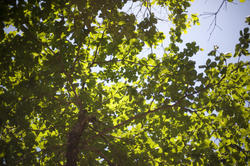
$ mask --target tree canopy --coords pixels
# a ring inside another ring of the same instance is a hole
[[[240,57],[249,55],[249,29],[245,27],[239,34],[239,41],[232,53],[222,53],[217,46],[208,54],[209,58],[206,63],[200,65],[201,70],[196,69],[195,62],[191,58],[201,50],[196,42],[183,43],[181,36],[187,29],[199,23],[199,19],[196,14],[186,13],[193,0],[109,0],[0,0],[0,7],[0,113],[0,165],[63,165],[67,166],[86,165],[108,165],[112,166],[147,165],[247,165],[249,153],[249,110],[248,106],[250,85],[250,74],[249,62],[241,61]],[[161,18],[157,17],[154,7],[167,9],[168,13],[164,18],[172,23],[168,35],[158,30],[157,24]],[[154,52],[163,41],[170,39],[161,56]],[[151,49],[150,53],[142,52],[146,47]],[[228,62],[230,58],[238,59],[233,63]],[[249,16],[245,21],[250,24]],[[180,44],[185,45],[184,49],[180,48]],[[234,0],[227,0],[230,4]],[[137,6],[135,10],[132,5]]]

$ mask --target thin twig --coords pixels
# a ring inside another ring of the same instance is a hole
[[[222,29],[217,23],[217,16],[224,4],[226,4],[227,0],[223,0],[216,12],[207,12],[200,15],[201,16],[214,16],[213,20],[212,21],[209,26],[208,30],[212,29],[211,30],[211,31],[209,35],[209,39],[208,39],[209,41],[211,37],[213,32],[214,32],[215,28],[218,27],[221,31]]]

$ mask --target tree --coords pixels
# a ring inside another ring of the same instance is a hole
[[[240,32],[240,38],[234,53],[219,53],[217,47],[207,55],[212,57],[205,64],[200,66],[204,71],[200,73],[196,72],[195,62],[189,59],[198,52],[200,48],[195,42],[187,43],[183,50],[179,49],[179,45],[182,41],[181,34],[190,26],[199,22],[197,15],[189,15],[185,12],[191,4],[190,0],[173,1],[169,0],[108,0],[104,1],[96,0],[40,0],[23,0],[13,1],[1,0],[1,29],[0,94],[1,109],[0,124],[0,165],[64,165],[68,166],[83,165],[223,165],[247,165],[249,153],[249,110],[247,106],[249,99],[249,62],[242,62],[239,57],[248,55],[249,37],[248,27]],[[153,6],[167,9],[170,13],[166,18],[173,23],[168,35],[158,31],[156,24],[159,19],[152,10]],[[169,45],[164,48],[164,55],[156,55],[153,50],[166,38],[170,39]],[[128,13],[121,9],[126,5],[139,5],[138,10]],[[152,49],[151,53],[142,57],[138,56],[146,46]],[[226,62],[232,57],[240,59],[235,63]],[[15,29],[9,33],[4,32],[4,28]]]

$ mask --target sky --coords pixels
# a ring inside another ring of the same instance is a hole
[[[246,27],[250,27],[245,23],[245,17],[250,15],[250,0],[248,0],[244,3],[240,3],[239,0],[236,0],[235,3],[225,3],[220,10],[217,16],[217,25],[212,33],[212,28],[209,29],[210,24],[213,22],[214,17],[210,15],[211,16],[205,15],[199,15],[200,21],[200,26],[194,26],[189,30],[187,34],[184,34],[183,39],[185,43],[189,41],[196,41],[200,47],[204,49],[204,51],[198,53],[194,58],[197,64],[205,64],[207,57],[207,53],[211,51],[214,47],[214,45],[219,45],[219,52],[233,52],[236,44],[238,43],[239,35],[240,30],[242,30]],[[191,6],[189,10],[192,13],[204,14],[210,12],[216,12],[220,6],[223,0],[195,0]],[[249,61],[250,57],[240,58],[245,61]]]
[[[212,33],[212,27],[209,29],[210,24],[213,22],[214,17],[212,16],[208,17],[208,15],[199,16],[200,20],[200,26],[194,26],[188,30],[188,33],[183,35],[183,43],[195,41],[200,47],[204,49],[204,51],[200,52],[193,58],[196,62],[197,65],[205,64],[207,58],[207,54],[213,49],[214,45],[219,45],[219,52],[233,52],[235,46],[238,42],[239,35],[239,31],[243,29],[248,26],[245,22],[245,17],[250,15],[250,0],[246,0],[246,3],[241,3],[237,0],[236,3],[227,3],[223,5],[219,12],[217,16],[217,25],[220,27],[216,27]],[[204,14],[208,12],[216,12],[220,6],[223,0],[195,0],[191,5],[189,12],[192,13]],[[158,28],[168,34],[169,26],[170,28],[169,22],[159,22]],[[6,32],[12,31],[15,29],[12,27],[5,29]],[[246,57],[241,59],[249,62],[250,57]]]
[[[234,0],[234,3],[225,3],[222,7],[217,15],[216,21],[218,26],[217,25],[212,33],[213,24],[209,29],[210,24],[213,22],[214,16],[202,15],[203,14],[216,12],[224,0],[194,0],[194,1],[188,11],[190,13],[195,13],[202,14],[199,16],[200,20],[200,26],[193,26],[189,29],[187,34],[183,34],[183,47],[185,43],[195,41],[204,51],[200,52],[192,59],[196,61],[197,66],[205,63],[207,58],[208,58],[207,53],[214,49],[214,45],[219,45],[219,52],[233,52],[235,46],[238,42],[239,35],[239,31],[243,29],[248,26],[245,22],[245,17],[250,15],[250,0],[246,0],[244,3],[240,3],[239,0]],[[168,21],[159,21],[157,27],[158,25],[159,30],[164,32],[167,36],[169,29],[171,25]],[[159,15],[160,18],[166,18],[168,13],[162,9],[157,8],[155,10]],[[145,48],[139,56],[143,56],[147,55],[150,51],[149,49]],[[161,55],[164,51],[159,47],[154,51],[155,53]],[[7,33],[14,30],[14,27],[4,29]],[[122,10],[126,11],[130,7],[130,3]],[[245,61],[249,61],[250,57],[240,58]],[[163,45],[166,47],[170,40],[166,40]]]
[[[202,71],[197,67],[206,63],[207,58],[212,58],[207,56],[208,53],[213,50],[215,45],[219,46],[219,52],[223,53],[232,52],[233,54],[235,46],[238,42],[239,36],[240,38],[239,32],[246,27],[250,27],[245,23],[245,18],[250,15],[250,0],[246,0],[243,4],[238,0],[233,0],[236,2],[230,3],[226,1],[226,0],[194,0],[189,9],[188,8],[188,13],[198,14],[200,21],[200,25],[193,26],[189,29],[187,34],[183,34],[182,38],[183,42],[180,46],[180,48],[183,48],[187,42],[191,42],[195,41],[204,51],[197,52],[199,53],[191,58],[196,61],[197,70]],[[152,10],[158,18],[164,19],[164,21],[158,21],[157,27],[159,31],[163,31],[166,36],[166,39],[163,44],[163,47],[161,45],[152,51],[159,57],[161,57],[163,53],[163,48],[168,46],[169,42],[168,35],[169,30],[172,25],[167,19],[168,12],[165,8],[153,7]],[[122,9],[126,12],[135,12],[140,9],[140,5],[133,5],[132,10],[129,10],[131,3],[127,3],[129,4]],[[151,49],[144,47],[144,49],[139,55],[139,57],[144,57],[148,55],[151,51]],[[216,25],[213,31],[214,24],[212,24],[214,20],[214,15],[205,15],[208,13],[215,13],[220,7],[220,9],[216,17]],[[250,57],[241,57],[241,60],[248,61],[250,60]],[[237,62],[237,58],[229,60],[229,62]],[[225,1],[225,2],[221,7],[222,1]]]

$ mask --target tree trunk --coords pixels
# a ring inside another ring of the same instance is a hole
[[[80,140],[84,130],[87,126],[88,122],[87,117],[87,112],[85,109],[84,111],[80,111],[78,115],[78,119],[76,123],[77,124],[74,124],[71,130],[68,135],[68,138],[66,152],[66,165],[64,166],[76,166],[79,159],[78,160],[79,146]]]

